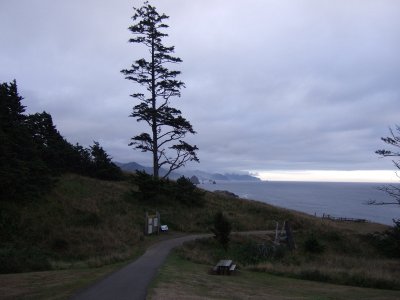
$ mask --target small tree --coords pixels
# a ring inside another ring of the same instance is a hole
[[[391,127],[390,130],[390,136],[381,138],[384,142],[396,150],[388,150],[384,149],[378,150],[375,152],[383,157],[394,157],[392,158],[400,157],[400,126],[396,126],[396,134]],[[369,204],[380,205],[400,205],[400,187],[395,185],[386,185],[379,188],[381,190],[385,192],[394,199],[393,201],[387,202],[382,202],[370,201]],[[400,161],[393,159],[393,162],[397,169],[400,169]],[[398,177],[400,176],[396,173]]]
[[[222,212],[217,212],[215,216],[214,217],[214,227],[215,228],[211,229],[214,234],[214,238],[220,243],[225,250],[227,250],[229,245],[231,229],[231,225],[228,219],[225,218]]]
[[[129,116],[137,118],[138,122],[143,121],[147,123],[150,128],[150,133],[144,132],[133,137],[130,145],[144,152],[151,151],[153,156],[153,177],[158,178],[160,167],[167,167],[166,177],[173,171],[185,165],[189,161],[199,161],[196,155],[198,148],[187,143],[183,139],[187,133],[196,134],[190,122],[183,118],[180,110],[170,106],[170,99],[181,96],[180,90],[184,87],[184,83],[176,78],[181,72],[169,69],[167,65],[180,63],[182,59],[172,56],[175,47],[164,46],[162,39],[167,36],[162,30],[169,27],[163,22],[169,17],[164,14],[159,14],[155,7],[145,2],[141,8],[134,8],[135,12],[132,18],[135,23],[128,28],[134,36],[129,42],[143,45],[149,50],[149,58],[142,58],[134,62],[129,69],[121,70],[126,79],[136,82],[140,86],[147,92],[136,92],[130,96],[139,100],[139,104],[133,107],[133,113]]]

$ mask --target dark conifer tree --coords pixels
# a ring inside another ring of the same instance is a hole
[[[150,133],[144,132],[133,137],[130,145],[144,152],[151,151],[153,156],[153,177],[158,178],[160,167],[166,167],[168,171],[164,177],[168,176],[170,172],[179,168],[189,161],[198,161],[196,154],[198,148],[187,143],[183,139],[188,133],[195,134],[190,122],[183,117],[180,110],[170,106],[170,100],[174,97],[180,97],[184,83],[176,78],[181,72],[168,69],[169,64],[176,64],[182,62],[180,58],[172,56],[174,52],[174,46],[168,47],[163,44],[163,37],[169,36],[162,31],[169,27],[163,22],[169,17],[164,14],[159,14],[155,7],[146,2],[139,8],[134,8],[135,12],[132,18],[134,23],[129,29],[134,37],[129,42],[145,46],[149,52],[149,57],[137,60],[132,64],[130,69],[125,69],[121,71],[126,77],[125,78],[133,81],[143,88],[130,96],[139,100],[139,104],[133,107],[133,111],[130,116],[147,123],[150,128]]]
[[[72,167],[73,163],[72,162],[75,158],[73,146],[62,136],[53,123],[51,115],[46,112],[38,113],[27,116],[27,125],[33,140],[40,154],[41,159],[46,163],[49,168],[51,168],[53,174],[56,175],[69,171],[73,171]]]
[[[113,163],[110,156],[106,152],[100,145],[96,140],[90,148],[91,159],[92,169],[92,176],[100,179],[109,180],[118,180],[122,179],[122,172],[120,168]]]
[[[50,170],[41,158],[39,149],[33,140],[27,125],[27,116],[23,114],[25,109],[21,102],[23,98],[18,94],[16,81],[0,84],[0,136],[1,140],[0,145],[0,197],[2,201],[28,200],[47,190],[52,184]]]
[[[117,180],[122,179],[122,171],[111,160],[101,146],[97,142],[89,150],[78,145],[73,146],[60,134],[53,123],[51,115],[45,112],[28,115],[24,114],[25,108],[22,104],[23,99],[18,93],[16,81],[0,84],[0,203],[10,203],[18,201],[28,201],[48,191],[53,185],[55,181],[55,176],[68,172],[73,172],[102,179]]]

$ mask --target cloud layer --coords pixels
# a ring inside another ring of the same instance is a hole
[[[391,162],[377,158],[373,151],[383,147],[380,137],[388,134],[388,127],[399,123],[400,79],[400,2],[390,0],[324,1],[316,0],[288,1],[238,1],[218,0],[210,1],[159,0],[151,2],[160,10],[170,16],[167,44],[176,46],[176,55],[183,59],[183,63],[177,66],[187,87],[175,104],[192,123],[198,134],[188,139],[199,146],[201,165],[190,165],[194,168],[224,171],[257,170],[356,170],[393,169]],[[2,39],[0,50],[0,81],[16,79],[29,111],[33,112],[45,110],[51,113],[58,128],[70,142],[86,145],[97,139],[117,161],[134,161],[150,165],[150,156],[128,148],[129,138],[147,128],[128,117],[135,102],[129,96],[136,88],[118,72],[146,53],[143,49],[126,42],[130,37],[127,27],[131,24],[132,6],[141,4],[137,1],[55,1],[5,0],[0,3],[0,32]]]

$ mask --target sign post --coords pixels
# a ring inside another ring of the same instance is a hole
[[[155,233],[159,234],[161,221],[160,220],[160,215],[158,211],[155,211],[157,212],[153,215],[149,215],[148,212],[146,212],[145,217],[145,226],[144,231],[146,235],[150,235],[154,233]]]

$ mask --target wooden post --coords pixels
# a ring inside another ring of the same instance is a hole
[[[146,210],[145,217],[144,232],[145,235],[148,235],[148,213]]]
[[[274,243],[278,245],[280,244],[280,240],[279,229],[279,224],[280,223],[276,222],[275,237]]]
[[[288,246],[290,250],[294,250],[296,249],[296,245],[294,239],[292,229],[288,220],[285,224],[286,238]]]

